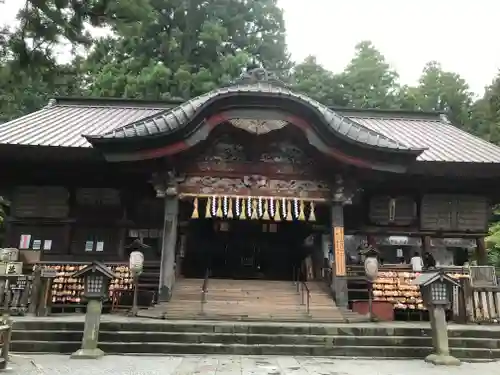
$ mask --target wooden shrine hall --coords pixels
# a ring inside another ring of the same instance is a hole
[[[443,114],[433,113],[329,108],[304,95],[296,93],[263,69],[250,70],[233,83],[182,103],[98,98],[57,98],[38,111],[0,125],[0,162],[3,175],[1,193],[12,202],[6,220],[5,246],[19,248],[26,264],[39,263],[53,266],[63,274],[53,290],[53,306],[79,305],[79,293],[63,273],[87,261],[102,260],[123,276],[112,286],[117,291],[130,289],[127,271],[128,247],[136,238],[148,245],[139,289],[151,292],[153,304],[142,315],[168,318],[208,316],[229,319],[303,319],[334,320],[346,317],[365,286],[355,286],[355,272],[363,262],[359,250],[367,245],[377,247],[384,267],[406,267],[414,253],[432,254],[439,266],[461,267],[474,259],[485,265],[487,255],[484,245],[491,205],[497,202],[500,182],[500,148],[454,127]],[[391,298],[379,295],[395,305],[420,307],[418,299]]]

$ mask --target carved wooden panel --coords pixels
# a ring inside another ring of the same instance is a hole
[[[487,227],[489,208],[487,199],[485,197],[469,195],[427,195],[422,199],[421,214],[421,229],[441,230],[468,231],[485,231]]]
[[[270,144],[267,148],[260,156],[259,160],[263,162],[269,163],[285,163],[296,164],[309,165],[313,163],[313,159],[309,157],[305,154],[303,150],[296,146],[292,143],[287,141],[281,142],[274,142]]]
[[[425,195],[422,200],[421,205],[421,229],[436,230],[453,230],[453,212],[454,198],[450,195]]]
[[[195,176],[188,176],[184,182],[180,183],[179,188],[180,193],[194,194],[219,195],[242,195],[287,197],[308,198],[328,198],[330,195],[330,188],[326,182],[305,180],[290,180],[268,179],[267,177],[259,175],[253,175],[240,178],[205,177]]]
[[[202,161],[229,162],[242,162],[247,161],[247,157],[245,153],[244,147],[240,144],[234,142],[230,137],[226,136],[221,138],[209,147],[201,154],[197,158],[198,161]]]
[[[56,187],[48,186],[42,187],[28,186],[24,186],[16,189],[13,195],[12,210],[13,216],[18,217],[60,218],[68,217],[69,208],[68,203],[69,193],[64,187]]]
[[[220,138],[216,141],[199,155],[194,163],[199,171],[214,172],[212,171],[229,172],[264,173],[269,170],[277,174],[287,174],[298,173],[302,174],[309,166],[313,165],[313,159],[308,156],[301,148],[288,141],[276,142],[272,142],[267,145],[260,145],[258,149],[251,145],[243,145],[235,141],[229,135]],[[188,167],[187,172],[196,170],[192,167]]]
[[[105,188],[80,188],[76,190],[75,204],[72,215],[77,218],[97,218],[101,219],[108,218],[117,218],[121,217],[123,213],[123,209],[121,206],[120,193],[118,190]]]
[[[461,195],[456,197],[455,216],[456,221],[455,228],[460,231],[483,231],[487,228],[489,212],[489,206],[486,197]]]
[[[411,225],[416,218],[416,203],[412,197],[401,196],[397,197],[383,196],[375,196],[370,200],[369,217],[371,222],[378,225],[385,225],[406,226]]]
[[[115,206],[120,205],[120,194],[118,190],[106,188],[80,188],[76,190],[76,201],[77,205],[84,206]]]

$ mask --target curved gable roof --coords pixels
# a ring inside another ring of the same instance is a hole
[[[204,109],[219,100],[234,96],[257,97],[263,100],[270,97],[292,102],[305,106],[314,111],[316,115],[327,129],[335,135],[348,141],[370,147],[392,151],[414,152],[423,151],[423,149],[409,147],[403,143],[354,121],[347,117],[340,114],[316,101],[302,94],[296,93],[287,88],[269,81],[261,82],[247,82],[243,81],[224,88],[217,89],[189,100],[172,109],[167,109],[148,117],[117,128],[106,133],[93,135],[84,135],[90,143],[110,142],[128,139],[143,139],[170,134],[182,129],[198,116]]]

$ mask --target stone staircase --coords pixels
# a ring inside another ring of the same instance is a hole
[[[345,312],[336,307],[328,290],[319,282],[307,282],[310,292],[310,310],[307,314],[305,294],[303,304],[300,295],[297,291],[296,285],[290,281],[246,280],[209,279],[206,297],[206,303],[201,303],[201,290],[203,283],[203,279],[179,279],[176,283],[170,303],[160,304],[148,310],[141,311],[140,316],[145,317],[173,319],[245,320],[252,321],[305,321],[342,322],[346,321]],[[364,318],[352,313],[352,317]]]
[[[263,322],[183,321],[132,319],[124,317],[104,315],[100,326],[99,347],[109,354],[148,354],[159,355],[196,354],[270,355],[313,356],[341,356],[361,358],[423,358],[432,352],[432,342],[429,323],[386,323],[382,324],[364,323],[351,324],[343,323]],[[69,354],[80,348],[84,324],[83,316],[57,317],[15,317],[11,348],[12,352]],[[451,354],[465,360],[500,360],[500,330],[498,326],[463,326],[449,325],[448,330]]]

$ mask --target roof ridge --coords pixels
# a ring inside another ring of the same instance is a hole
[[[317,101],[301,93],[296,93],[288,88],[274,85],[269,82],[245,82],[230,86],[219,88],[190,99],[174,108],[167,108],[158,113],[122,126],[105,133],[96,135],[84,135],[89,140],[138,137],[146,137],[169,133],[183,127],[195,117],[203,107],[207,106],[219,98],[226,96],[239,94],[248,95],[254,94],[267,95],[298,101],[316,111],[331,130],[351,141],[364,144],[368,146],[396,150],[414,150],[403,143],[365,126],[351,119],[347,116],[340,114]],[[353,125],[357,129],[366,133],[367,141],[359,140],[360,136],[351,135]],[[350,126],[344,128],[343,123]],[[132,134],[126,134],[132,129]],[[168,119],[169,114],[173,117]]]

